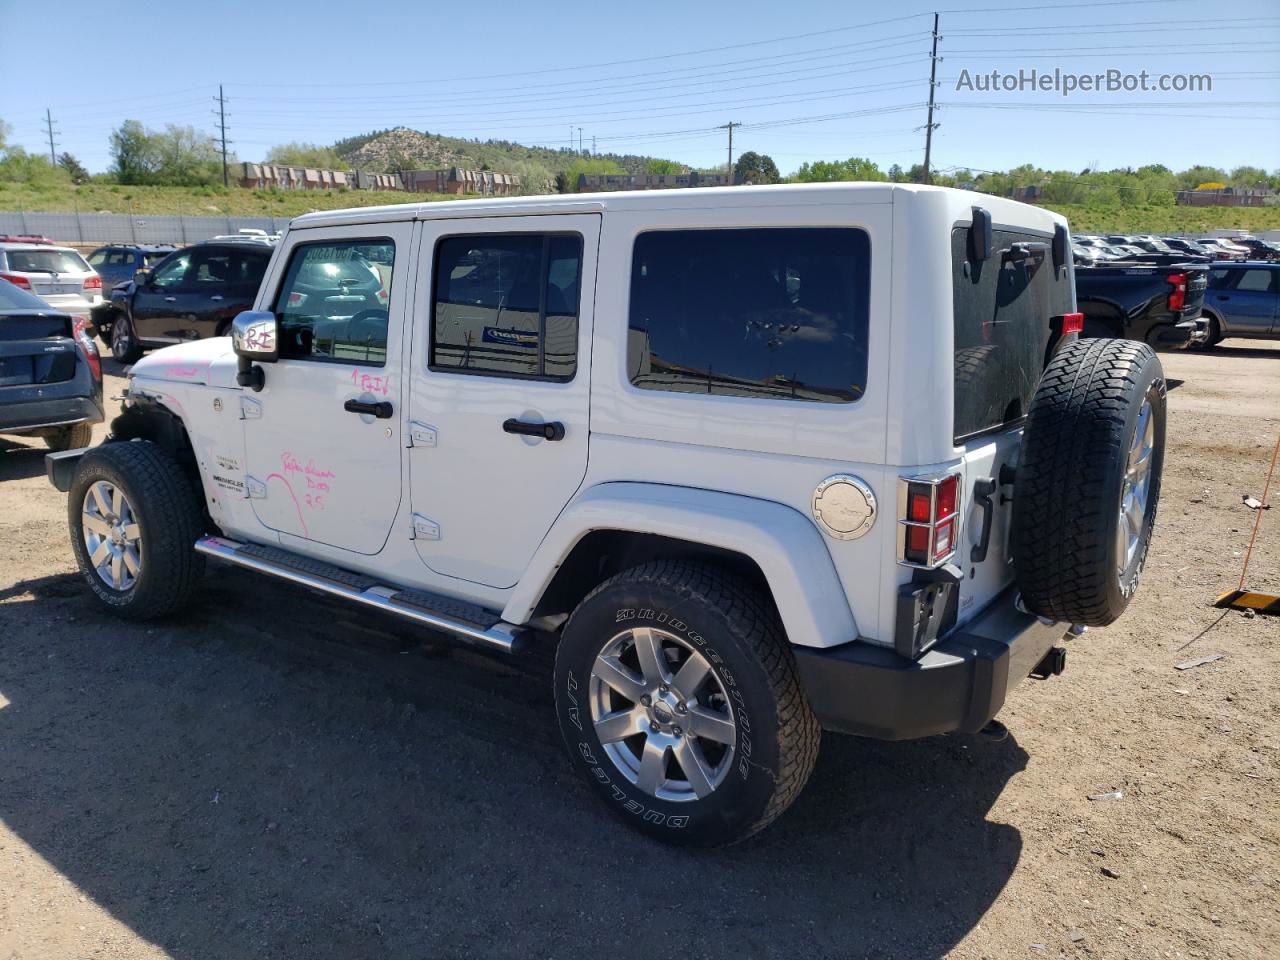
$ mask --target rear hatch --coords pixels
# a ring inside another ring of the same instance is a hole
[[[970,259],[969,228],[955,227],[952,238],[954,333],[954,399],[953,442],[962,451],[961,508],[963,520],[956,562],[963,572],[958,607],[958,622],[968,620],[1013,581],[1008,537],[1011,512],[1010,487],[1000,485],[1002,467],[1008,473],[1016,466],[1022,427],[1044,369],[1060,337],[1061,317],[1074,312],[1074,292],[1069,253],[1062,268],[1054,268],[1052,236],[997,225],[992,232],[992,257],[984,261]],[[980,546],[988,512],[991,516],[985,554]],[[994,488],[983,499],[981,490],[993,484]]]
[[[72,319],[62,313],[0,313],[0,388],[58,383],[74,379],[77,362],[77,348],[72,337]]]
[[[93,284],[98,275],[77,252],[52,248],[11,249],[4,251],[5,264],[2,272],[5,278],[54,306],[81,306],[91,294],[101,292],[100,280],[93,290],[86,290],[86,280]]]

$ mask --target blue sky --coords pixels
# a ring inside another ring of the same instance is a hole
[[[1036,4],[903,0],[893,5],[810,0],[580,5],[490,0],[481,4],[207,2],[115,5],[64,0],[53,9],[27,0],[0,0],[0,116],[13,127],[12,139],[33,151],[45,150],[43,111],[51,108],[59,144],[96,172],[108,167],[108,131],[130,116],[158,128],[171,121],[212,131],[218,83],[227,90],[231,148],[241,159],[260,160],[270,145],[295,140],[322,142],[400,124],[446,134],[563,146],[581,130],[586,147],[665,156],[699,166],[724,162],[726,121],[740,122],[733,147],[771,154],[785,173],[805,160],[868,156],[883,168],[922,161],[932,10],[941,11],[934,168],[1002,169],[1025,162],[1072,170],[1151,163],[1280,166],[1280,2],[1259,0],[1208,5],[1199,0],[1074,2]],[[958,76],[1054,69],[1075,73],[1210,74],[1211,92],[989,92],[956,89]]]

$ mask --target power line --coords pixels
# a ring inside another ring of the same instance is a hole
[[[932,35],[932,45],[930,57],[930,74],[928,108],[927,114],[923,180],[927,184],[931,182],[930,171],[932,136],[935,125],[933,119],[935,104],[935,94],[937,86],[936,73],[938,60],[937,51],[939,36],[939,14],[935,13],[934,17]]]
[[[214,98],[218,105],[218,111],[224,186],[229,188],[228,150],[227,152],[228,143],[226,131],[226,114],[225,109],[227,101],[224,94],[222,85],[220,83],[218,96]]]
[[[49,144],[51,165],[57,166],[57,161],[55,141],[55,132],[50,109],[46,107],[45,125]]]

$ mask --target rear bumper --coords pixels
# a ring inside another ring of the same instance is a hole
[[[1001,709],[1009,691],[1032,671],[1067,632],[1067,624],[1047,624],[1016,609],[1012,589],[1001,594],[988,610],[914,661],[901,656],[890,649],[859,641],[832,648],[794,647],[801,683],[814,712],[825,729],[885,740],[905,740],[960,730],[974,732],[981,729]]]
[[[46,398],[18,403],[0,402],[0,432],[13,434],[33,432],[45,428],[53,428],[85,422],[96,423],[104,421],[104,412],[100,396],[74,396],[76,397]]]
[[[1178,349],[1185,348],[1197,342],[1197,331],[1200,324],[1197,319],[1184,319],[1172,324],[1160,325],[1154,329],[1151,338],[1153,346],[1169,349]],[[1207,337],[1207,324],[1204,335],[1199,336],[1201,340]]]

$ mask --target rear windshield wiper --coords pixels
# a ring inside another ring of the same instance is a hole
[[[1033,241],[1023,241],[1014,243],[1000,251],[1002,260],[1025,260],[1031,258],[1043,260],[1049,251],[1050,246],[1047,242]]]

